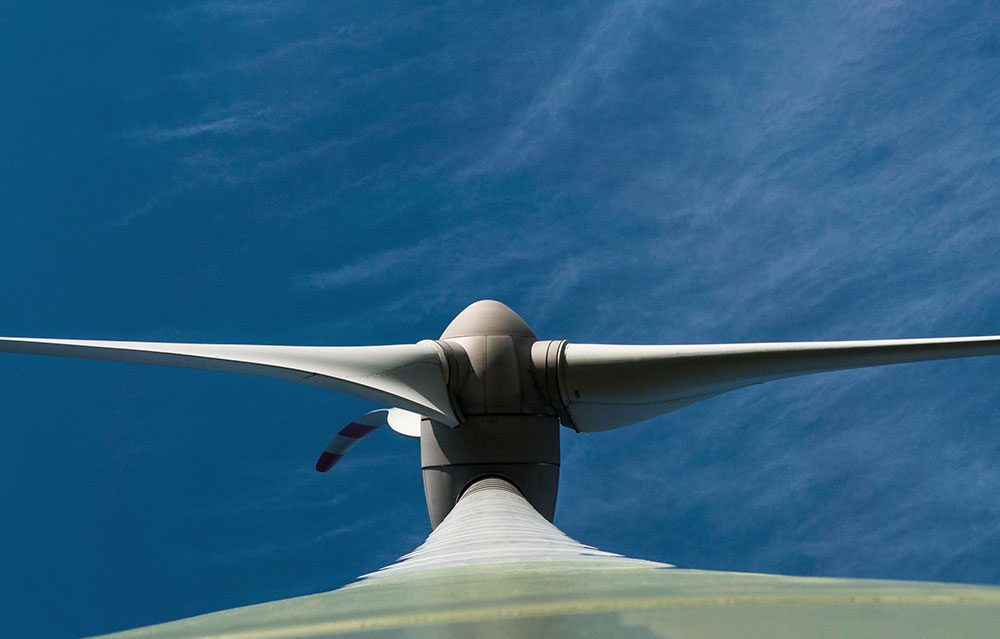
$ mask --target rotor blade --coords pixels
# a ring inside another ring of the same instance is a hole
[[[559,372],[560,393],[573,427],[580,432],[593,432],[613,429],[649,419],[728,391],[782,378],[831,371],[902,363],[1000,354],[1000,336],[856,341],[657,346],[566,344]]]
[[[410,345],[341,347],[203,344],[16,338],[0,338],[0,352],[24,353],[171,366],[256,375],[321,387],[419,413],[453,426],[459,423],[452,410],[446,383],[447,370],[439,347],[430,340]]]
[[[328,471],[341,460],[346,453],[357,444],[360,439],[388,423],[389,409],[377,409],[359,417],[343,428],[330,442],[316,463],[315,468],[318,472],[324,473]]]

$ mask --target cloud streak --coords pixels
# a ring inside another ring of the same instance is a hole
[[[189,120],[140,128],[135,141],[181,150],[176,179],[185,197],[219,188],[268,194],[261,205],[300,211],[295,257],[281,275],[303,305],[329,298],[338,331],[375,320],[423,325],[478,298],[500,298],[520,310],[541,334],[581,341],[668,343],[895,337],[989,332],[1000,297],[991,279],[998,262],[1000,189],[991,178],[1000,160],[986,133],[1000,127],[1000,97],[980,80],[996,68],[996,56],[984,55],[982,16],[953,4],[936,32],[922,9],[905,5],[690,5],[630,1],[597,5],[572,17],[539,9],[532,26],[514,6],[487,20],[451,7],[430,9],[442,38],[419,38],[430,13],[402,12],[381,30],[377,14],[349,25],[330,18],[322,33],[301,28],[262,47],[186,70],[192,88],[235,77],[254,77],[267,91],[221,99]],[[601,522],[704,532],[701,541],[671,535],[631,549],[675,564],[818,573],[958,577],[955,561],[986,555],[996,532],[984,523],[1000,506],[980,488],[994,479],[987,463],[993,440],[981,433],[955,441],[937,425],[975,419],[969,391],[912,405],[948,377],[928,368],[820,377],[740,392],[595,443],[581,439],[568,445],[561,516],[573,536],[620,551]],[[600,472],[602,458],[635,460],[609,483]],[[961,512],[968,513],[978,533],[966,539]],[[631,496],[637,484],[655,487],[642,501]],[[168,207],[174,190],[145,208]],[[928,574],[910,567],[923,551]],[[277,197],[272,190],[292,188],[297,197]],[[951,445],[951,459],[937,459],[935,452]],[[887,391],[901,382],[920,390]],[[671,471],[650,481],[651,468]],[[934,539],[914,539],[922,526]],[[264,219],[290,219],[269,210]]]

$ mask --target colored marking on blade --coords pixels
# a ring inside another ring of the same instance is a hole
[[[359,438],[349,437],[343,436],[338,434],[328,445],[325,449],[325,452],[336,454],[345,454],[355,446],[360,440]]]
[[[323,452],[317,462],[315,467],[318,472],[327,472],[343,458],[343,454]]]
[[[380,426],[371,426],[352,422],[343,428],[338,434],[342,436],[357,438],[362,438],[378,428]]]

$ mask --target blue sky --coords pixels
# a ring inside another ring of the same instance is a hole
[[[224,0],[121,7],[16,3],[0,18],[0,68],[6,89],[0,104],[0,334],[54,337],[340,345],[411,342],[438,335],[457,312],[476,299],[497,298],[517,310],[542,337],[584,342],[669,343],[909,337],[1000,333],[1000,81],[1000,14],[986,2],[614,2],[538,3],[246,2]],[[340,586],[414,548],[428,532],[416,445],[385,431],[369,438],[327,477],[311,466],[333,433],[372,405],[312,388],[222,374],[6,355],[0,358],[0,563],[4,636],[61,637],[99,633]],[[557,524],[571,536],[604,549],[691,567],[813,575],[929,579],[1000,584],[1000,360],[980,359],[815,376],[739,391],[632,428],[586,436],[565,432]]]

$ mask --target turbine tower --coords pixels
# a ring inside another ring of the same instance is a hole
[[[329,347],[150,343],[0,337],[0,351],[132,362],[252,374],[327,388],[388,405],[353,420],[332,439],[315,465],[325,473],[366,435],[385,425],[404,435],[420,438],[423,479],[432,532],[421,546],[391,565],[339,590],[196,617],[112,635],[116,639],[161,639],[358,636],[559,636],[586,637],[631,636],[643,628],[652,636],[720,637],[751,632],[746,636],[956,636],[956,620],[961,619],[961,636],[991,636],[1000,622],[1000,589],[952,585],[790,577],[691,570],[660,570],[672,566],[604,552],[572,540],[552,524],[559,477],[559,424],[586,433],[625,427],[734,389],[792,376],[879,365],[1000,354],[1000,336],[870,341],[649,346],[576,344],[561,340],[539,340],[518,314],[497,301],[478,301],[461,312],[437,339],[410,345]]]

